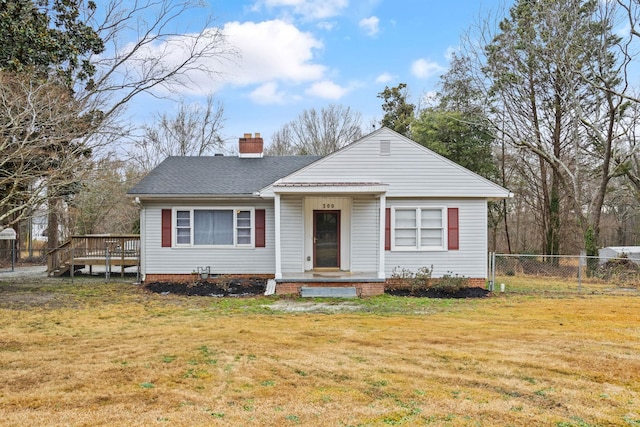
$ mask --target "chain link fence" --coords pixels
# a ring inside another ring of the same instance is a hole
[[[546,293],[575,293],[594,294],[606,293],[635,294],[640,295],[640,265],[638,260],[625,257],[617,258],[610,258],[590,257],[583,255],[552,255],[506,254],[491,253],[489,271],[489,289],[495,292]]]
[[[48,248],[35,248],[30,251],[20,251],[15,247],[13,248],[0,248],[0,272],[9,272],[14,271],[14,269],[26,266],[47,266],[47,256]]]

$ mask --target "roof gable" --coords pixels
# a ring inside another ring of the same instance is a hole
[[[279,180],[278,184],[333,182],[375,182],[388,185],[387,197],[466,197],[499,198],[509,197],[509,191],[498,185],[415,142],[387,128],[381,128],[351,144],[317,161],[306,166]],[[274,193],[271,185],[261,191],[264,196]]]

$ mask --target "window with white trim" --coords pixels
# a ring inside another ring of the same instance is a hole
[[[392,238],[392,249],[397,250],[441,250],[445,249],[445,240],[444,233],[446,228],[444,212],[444,208],[410,207],[393,207]]]
[[[176,209],[175,240],[176,246],[216,246],[239,247],[251,247],[254,243],[253,223],[254,219],[254,211],[249,209],[201,209],[196,208],[192,209]]]

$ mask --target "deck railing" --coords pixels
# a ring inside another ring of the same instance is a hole
[[[49,275],[57,272],[73,270],[78,265],[104,265],[108,267],[112,265],[121,265],[121,273],[124,274],[124,267],[138,264],[140,249],[140,235],[112,235],[102,234],[95,235],[73,236],[58,248],[51,251],[47,254],[47,264]]]

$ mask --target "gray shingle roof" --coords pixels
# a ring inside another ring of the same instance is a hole
[[[186,196],[191,195],[249,195],[306,166],[320,158],[316,156],[266,156],[262,158],[246,158],[219,156],[202,156],[200,157],[169,157],[156,167],[128,192],[127,194],[141,196],[166,195]]]

